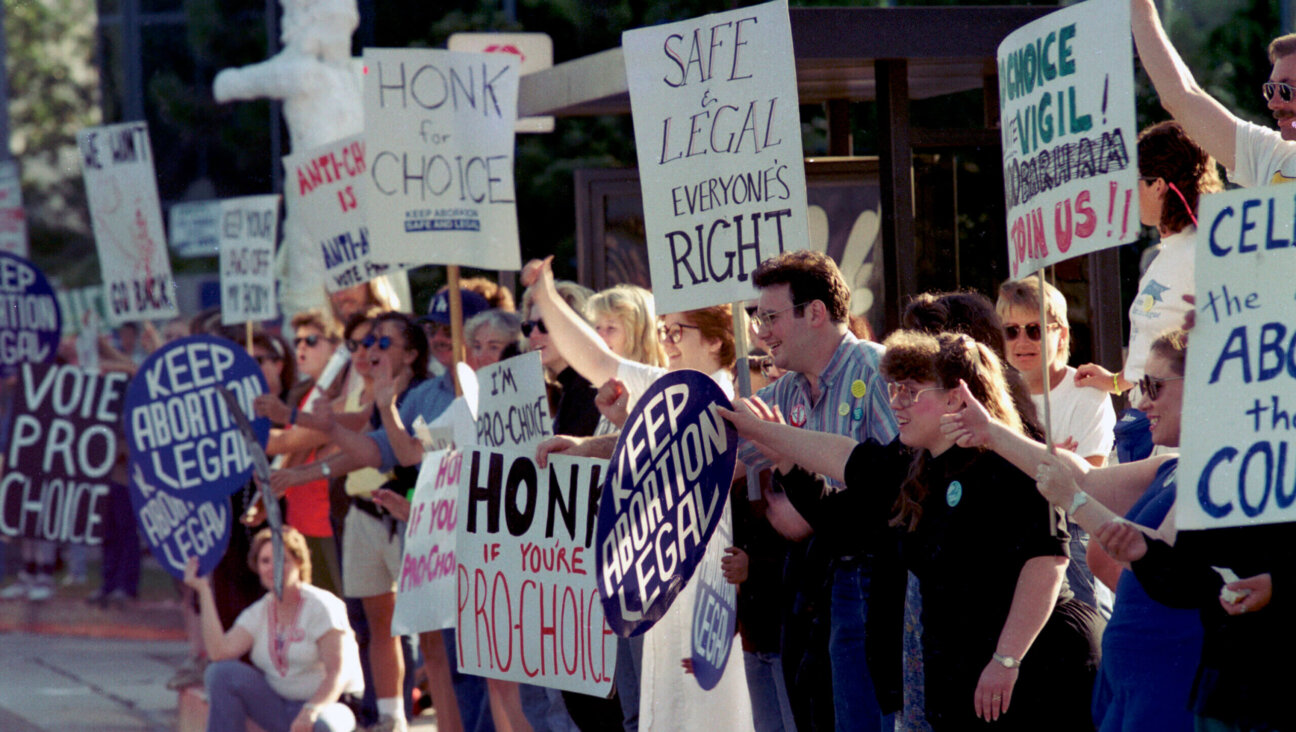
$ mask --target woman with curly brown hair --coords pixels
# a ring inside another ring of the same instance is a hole
[[[999,456],[985,450],[960,448],[941,431],[941,416],[962,408],[961,381],[1001,421],[1021,430],[998,358],[991,349],[962,334],[899,331],[888,338],[881,366],[900,430],[898,439],[887,445],[821,433],[807,441],[804,431],[782,425],[758,400],[723,415],[779,465],[776,480],[806,520],[818,530],[869,532],[878,537],[876,562],[898,562],[918,576],[923,602],[926,715],[934,730],[989,729],[1091,729],[1089,703],[1098,657],[1096,634],[1102,620],[1094,609],[1073,599],[1064,579],[1068,538],[1057,513],[1036,492],[1033,480]],[[846,489],[832,494],[821,491],[825,478],[845,481]],[[901,628],[869,628],[872,633],[898,634]]]

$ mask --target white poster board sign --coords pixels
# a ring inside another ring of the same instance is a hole
[[[133,320],[170,318],[179,315],[175,301],[175,287],[167,250],[147,126],[142,121],[82,129],[77,135],[83,173],[111,326]]]
[[[539,351],[531,351],[482,368],[476,372],[478,388],[476,444],[485,447],[506,447],[526,451],[552,436],[552,423]]]
[[[326,290],[332,292],[366,282],[388,273],[393,268],[372,258],[364,203],[367,167],[364,141],[360,134],[284,157],[286,204],[291,215],[301,223],[312,241],[317,244],[324,263],[324,279]]]
[[[519,77],[553,67],[553,40],[548,34],[536,32],[506,33],[484,32],[459,32],[451,34],[447,40],[447,48],[452,51],[488,53],[506,53],[516,55],[519,60]],[[515,131],[519,133],[552,133],[555,124],[553,116],[533,116],[516,119]]]
[[[29,248],[25,212],[22,201],[20,165],[16,159],[0,161],[0,250],[24,258],[29,258]]]
[[[1184,530],[1296,521],[1296,490],[1288,464],[1292,416],[1296,411],[1296,324],[1292,322],[1293,292],[1290,262],[1296,239],[1292,221],[1296,213],[1291,186],[1240,189],[1201,198],[1195,265],[1196,320],[1188,348],[1176,506],[1176,526]]]
[[[594,574],[594,541],[599,487],[607,461],[551,455],[547,469],[539,469],[530,453],[474,448],[465,451],[458,504],[457,569],[457,665],[462,672],[608,697],[616,664],[616,638],[605,621]]]
[[[1130,8],[1127,0],[1088,0],[1050,14],[1009,33],[997,51],[1010,275],[1016,279],[1063,260],[1135,240],[1139,233],[1137,150],[1137,131],[1134,107],[1132,47],[1129,36]]]
[[[456,503],[458,498],[463,452],[439,450],[425,455],[415,488],[406,533],[398,590],[392,623],[393,633],[410,634],[453,627],[456,607],[456,558],[455,551],[457,515]]]
[[[513,172],[519,60],[509,53],[476,54],[427,49],[369,49],[365,50],[365,147],[369,165],[365,200],[373,259],[384,263],[453,264],[496,270],[515,270],[521,267]]]
[[[274,259],[278,227],[279,195],[260,195],[221,200],[220,250],[221,296],[222,324],[227,325],[274,319],[276,314]]]
[[[622,40],[635,132],[651,278],[659,314],[756,298],[750,276],[761,261],[784,251],[809,248],[807,200],[795,64],[787,5],[782,0],[694,19],[624,32]]]
[[[201,258],[218,256],[220,243],[221,201],[211,200],[180,203],[171,206],[168,213],[169,232],[169,245],[174,255],[183,258]]]

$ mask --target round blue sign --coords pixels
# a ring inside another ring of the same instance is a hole
[[[661,376],[636,402],[614,451],[602,490],[596,530],[596,575],[607,621],[612,630],[625,638],[643,633],[662,617],[693,575],[723,514],[734,468],[738,437],[732,426],[713,412],[712,405],[730,408],[730,401],[715,381],[703,373],[684,369]]]
[[[131,461],[149,485],[185,500],[214,501],[224,498],[250,481],[253,469],[252,455],[216,386],[228,387],[247,415],[253,415],[252,399],[268,390],[258,363],[238,343],[204,334],[177,340],[156,351],[143,363],[127,389],[123,419]],[[250,420],[259,442],[264,446],[269,434],[269,420],[263,417]]]
[[[129,467],[131,478],[128,482],[129,495],[140,532],[144,537],[153,555],[165,570],[178,580],[183,580],[186,562],[190,556],[199,556],[198,575],[209,575],[220,562],[228,546],[233,524],[233,512],[228,496],[211,501],[180,498],[158,489],[143,476],[138,465],[132,462]]]
[[[48,363],[54,361],[61,333],[61,317],[56,295],[44,274],[30,261],[6,252],[0,252],[0,353],[0,376],[10,376],[16,373],[20,363]]]

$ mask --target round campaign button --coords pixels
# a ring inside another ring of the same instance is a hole
[[[956,507],[962,498],[963,490],[960,482],[956,480],[951,482],[947,488],[946,497],[947,504],[951,507]]]
[[[796,427],[802,427],[808,422],[808,411],[806,405],[799,403],[793,406],[790,415],[791,424]]]
[[[852,417],[854,421],[858,421],[862,420],[864,413],[863,407],[856,406],[852,412]]]
[[[851,384],[851,394],[856,398],[861,398],[865,396],[867,389],[865,382],[857,379]]]
[[[851,410],[851,405],[847,402],[841,402],[838,408],[838,412],[839,416],[847,416]]]

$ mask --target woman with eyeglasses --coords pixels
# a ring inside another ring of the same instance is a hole
[[[1124,730],[1193,730],[1188,702],[1194,668],[1202,648],[1202,627],[1194,611],[1169,607],[1154,600],[1131,571],[1119,571],[1113,610],[1102,640],[1103,659],[1093,697],[1093,719],[1101,732]],[[1097,537],[1104,524],[1118,517],[1151,531],[1173,533],[1172,508],[1175,500],[1177,456],[1166,455],[1105,467],[1094,467],[1068,451],[1050,455],[1044,446],[1011,432],[971,398],[965,398],[967,408],[946,418],[946,434],[963,445],[989,447],[1023,469],[1037,472],[1039,490],[1054,505],[1066,508],[1074,521]],[[1187,335],[1175,329],[1153,340],[1140,384],[1138,407],[1148,415],[1153,443],[1175,449],[1179,445]]]
[[[1096,638],[1102,622],[1094,608],[1073,599],[1065,582],[1068,538],[1055,511],[1050,511],[1027,475],[991,451],[963,448],[942,433],[941,416],[963,407],[963,382],[1008,429],[1021,435],[1021,422],[1012,405],[1000,361],[990,348],[963,334],[931,334],[901,330],[888,337],[881,365],[900,433],[889,445],[820,433],[811,440],[755,398],[721,414],[777,464],[775,480],[814,528],[869,535],[877,566],[903,567],[917,575],[922,596],[925,710],[933,730],[1092,730],[1087,709],[1098,658]],[[898,649],[901,624],[897,618],[890,626],[870,625],[871,637]],[[844,481],[844,491],[824,492],[825,478]]]
[[[1130,332],[1126,359],[1121,371],[1113,373],[1099,364],[1085,364],[1077,368],[1074,379],[1077,386],[1096,388],[1117,396],[1135,387],[1143,374],[1152,341],[1162,332],[1183,326],[1185,314],[1193,308],[1183,297],[1194,293],[1193,262],[1197,226],[1196,213],[1200,196],[1221,189],[1214,159],[1193,141],[1177,122],[1165,121],[1148,127],[1140,133],[1138,143],[1139,182],[1138,187],[1140,221],[1145,226],[1156,227],[1160,237],[1159,251],[1141,276],[1136,297],[1129,310]],[[1137,394],[1130,401],[1138,403]]]
[[[604,385],[613,379],[621,397],[613,402],[616,414],[625,415],[656,379],[669,371],[692,368],[712,376],[731,399],[734,392],[732,369],[735,357],[730,306],[726,305],[665,315],[657,332],[669,364],[663,367],[637,362],[616,354],[594,329],[556,294],[550,259],[529,261],[522,271],[521,282],[531,288],[534,305],[546,324],[549,341],[577,371],[595,385]],[[719,684],[708,693],[680,672],[680,659],[691,657],[692,592],[682,593],[666,614],[642,638],[642,654],[638,669],[634,665],[634,638],[618,645],[617,688],[627,719],[637,711],[639,729],[667,728],[709,730],[713,719],[724,719],[732,729],[751,727],[751,708],[740,654],[732,654]],[[697,708],[708,708],[708,715],[696,715]]]

